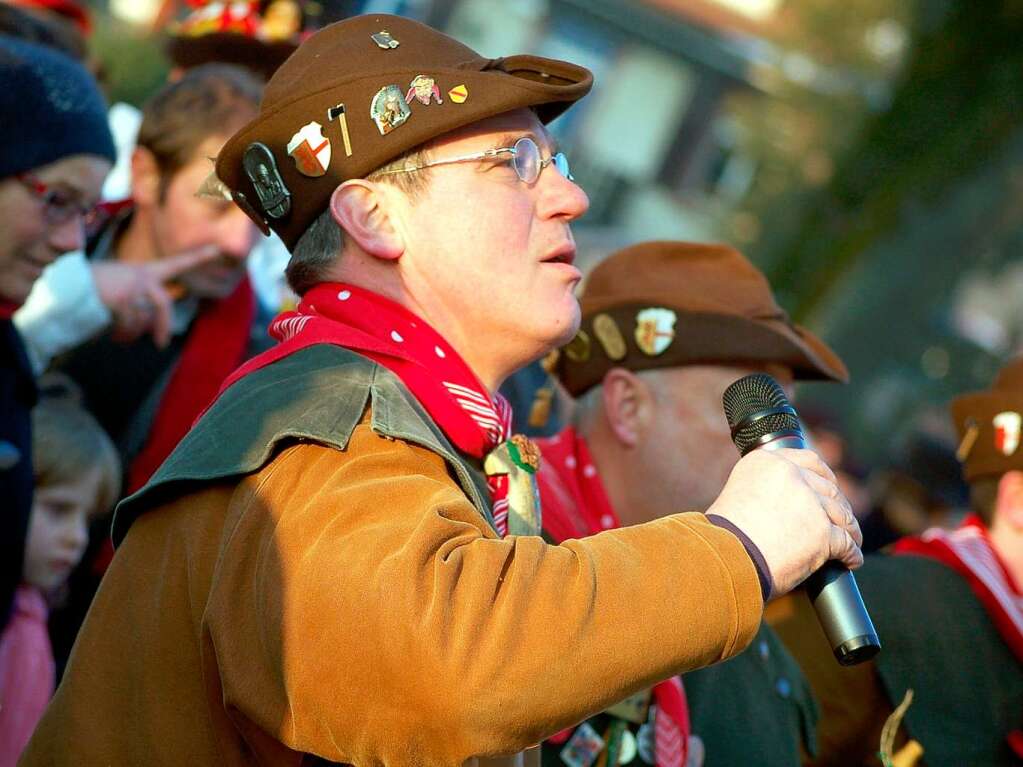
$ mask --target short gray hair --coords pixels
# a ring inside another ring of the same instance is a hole
[[[343,231],[327,207],[310,225],[296,243],[285,272],[290,287],[299,297],[324,279],[326,272],[339,258],[344,242]],[[424,144],[407,152],[368,175],[366,179],[370,181],[380,181],[392,184],[400,189],[413,201],[426,187],[428,180],[428,170],[412,170],[401,173],[386,172],[424,164],[428,161],[428,150]]]

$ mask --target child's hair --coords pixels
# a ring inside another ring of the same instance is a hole
[[[40,400],[32,412],[34,478],[36,486],[47,486],[75,481],[92,468],[98,466],[101,471],[100,489],[90,513],[97,515],[108,512],[119,498],[122,478],[120,459],[112,441],[92,415],[80,404],[81,396],[74,384],[66,376],[48,375],[39,380]]]

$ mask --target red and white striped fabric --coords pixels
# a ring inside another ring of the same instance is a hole
[[[308,346],[325,343],[348,348],[384,366],[398,376],[458,450],[467,455],[481,459],[511,436],[512,411],[509,403],[498,393],[491,395],[452,346],[422,319],[395,302],[364,289],[341,283],[323,283],[308,291],[296,309],[279,315],[270,325],[270,334],[279,341],[278,345],[246,363],[226,380],[221,392],[240,378]],[[496,529],[502,536],[507,533],[508,493],[508,476],[488,477]]]
[[[937,528],[930,529],[918,537],[901,539],[894,547],[896,554],[916,554],[936,559],[955,570],[965,578],[1014,654],[1023,662],[1023,593],[991,544],[986,527],[979,517],[970,514],[957,530],[948,531]]]

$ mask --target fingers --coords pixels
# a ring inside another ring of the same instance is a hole
[[[839,561],[847,568],[854,569],[863,564],[863,552],[846,529],[834,525],[830,529],[830,537],[829,541],[830,553],[829,559]]]
[[[152,307],[152,314],[150,332],[154,342],[161,349],[167,346],[171,338],[173,303],[169,294],[158,281],[154,281],[149,287],[147,295]]]
[[[862,543],[862,534],[850,504],[835,483],[827,480],[812,471],[805,470],[802,477],[816,494],[822,507],[833,524],[847,531],[858,546]]]
[[[833,483],[836,482],[836,477],[830,468],[816,452],[810,449],[783,448],[771,452],[781,457]]]
[[[168,281],[187,271],[219,257],[220,251],[216,245],[204,245],[149,263],[147,267],[155,278],[160,282]]]

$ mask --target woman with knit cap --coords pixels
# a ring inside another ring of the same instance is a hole
[[[16,606],[12,598],[22,574],[23,549],[32,493],[29,411],[37,399],[33,378],[23,345],[10,319],[15,309],[24,301],[42,270],[62,253],[83,247],[84,222],[99,197],[100,187],[115,158],[114,147],[106,124],[106,105],[94,80],[81,65],[54,50],[0,35],[0,153],[0,498],[4,499],[0,545],[0,625],[5,625]]]

